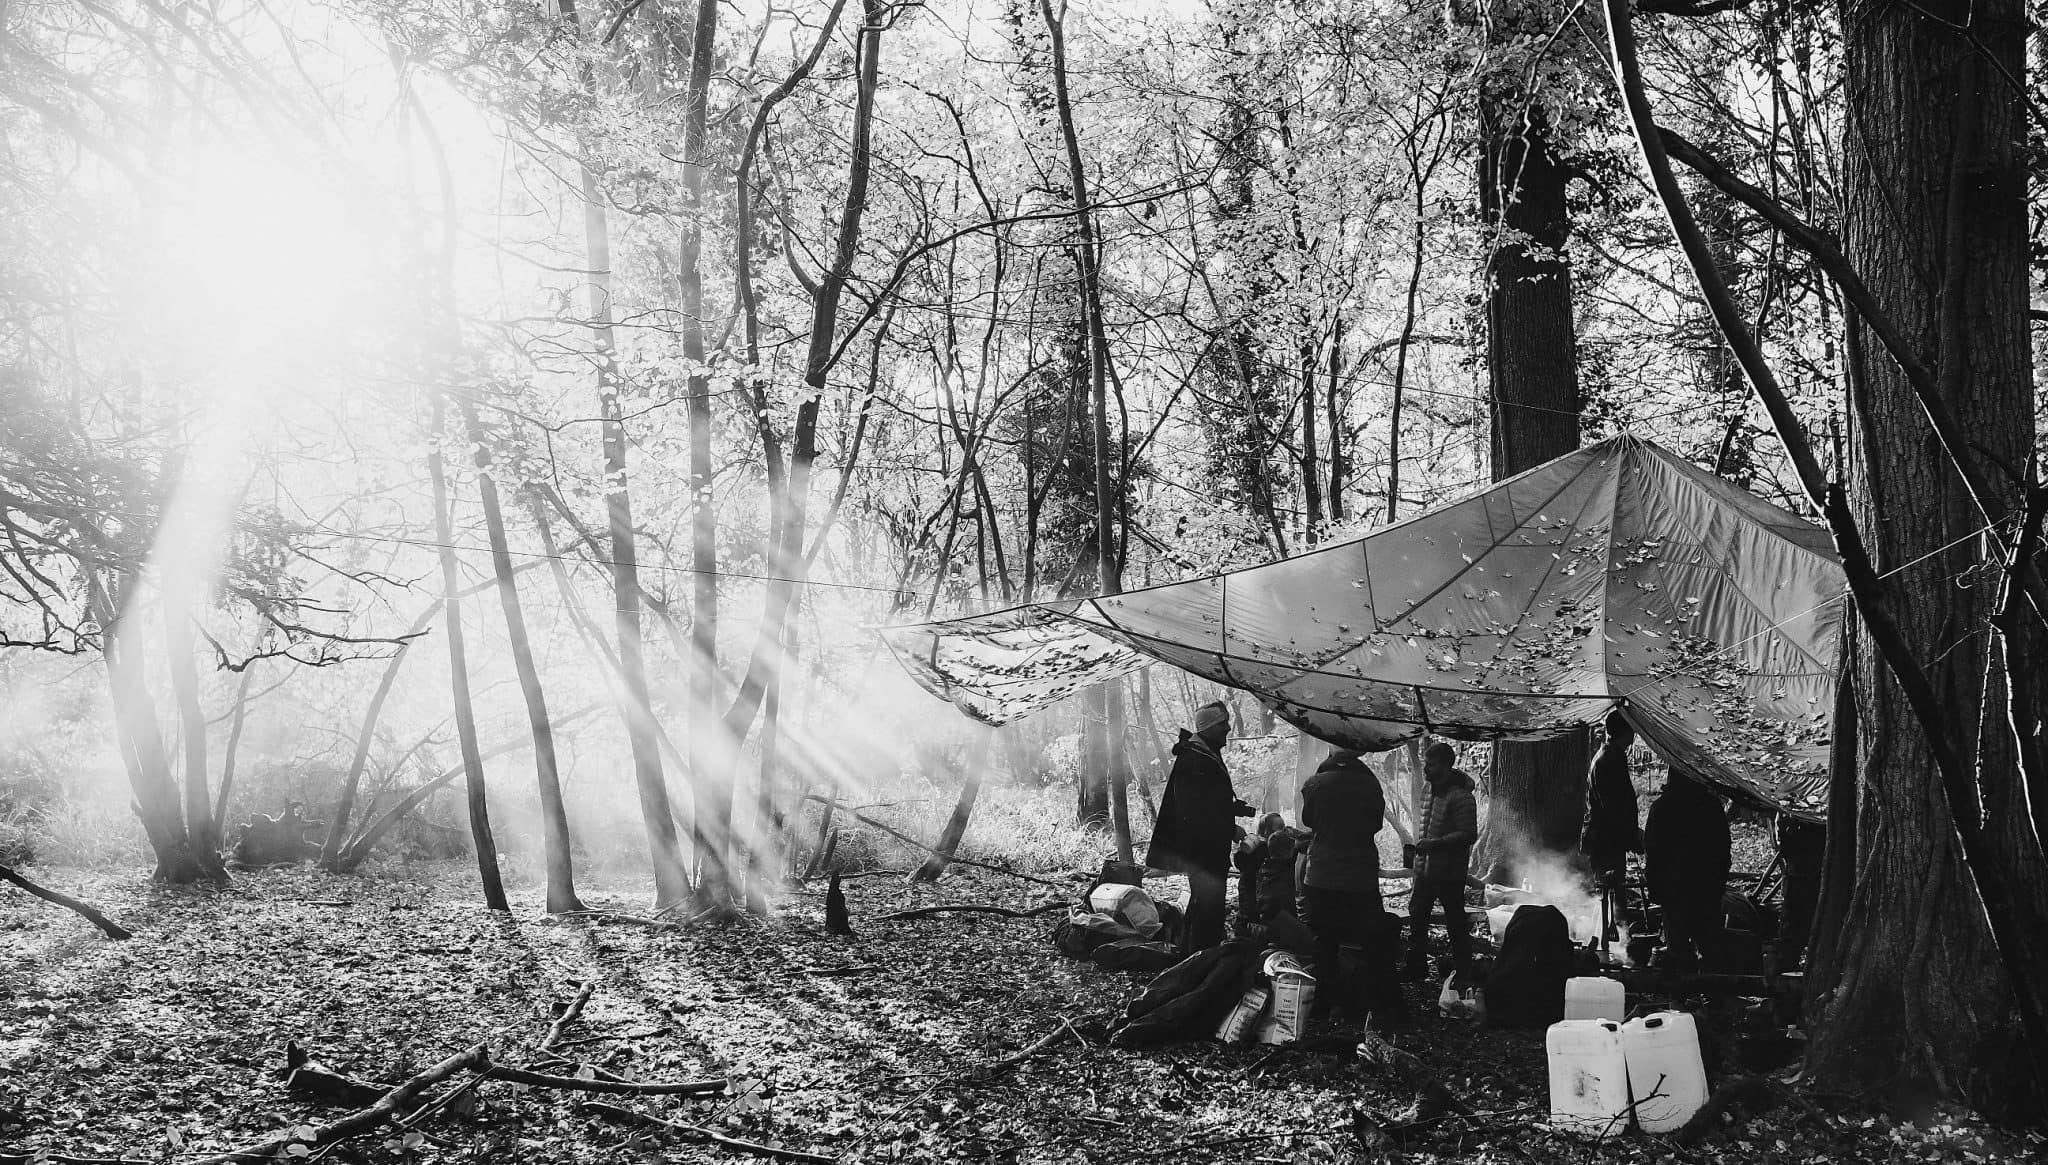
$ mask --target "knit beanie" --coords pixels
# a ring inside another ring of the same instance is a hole
[[[1203,705],[1196,710],[1194,717],[1194,730],[1198,733],[1218,725],[1229,726],[1230,718],[1227,707],[1219,701]]]

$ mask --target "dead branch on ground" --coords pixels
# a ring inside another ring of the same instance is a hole
[[[898,911],[876,917],[876,922],[904,920],[950,913],[972,913],[989,914],[1012,918],[1023,919],[1066,909],[1066,902],[1052,902],[1027,910],[1017,910],[991,905],[972,904],[932,906]]]
[[[111,920],[94,908],[63,893],[46,888],[28,879],[10,867],[0,864],[0,880],[14,885],[37,897],[76,912],[98,927],[111,939],[124,940],[132,937],[132,933]]]
[[[819,1165],[835,1165],[838,1158],[741,1140],[700,1126],[668,1120],[621,1106],[598,1101],[586,1101],[581,1107],[586,1110],[629,1122],[647,1125],[682,1134],[696,1141],[716,1144],[726,1148],[778,1160],[812,1163]]]
[[[412,1106],[428,1088],[461,1072],[489,1068],[487,1045],[478,1044],[437,1064],[385,1093],[376,1103],[331,1123],[313,1128],[311,1137],[300,1136],[297,1128],[284,1135],[200,1160],[196,1165],[230,1165],[237,1162],[268,1161],[281,1155],[293,1145],[317,1149],[372,1132]]]
[[[559,1043],[567,1027],[579,1019],[595,988],[595,980],[584,982],[579,991],[552,1023],[539,1047],[541,1051],[551,1050]]]

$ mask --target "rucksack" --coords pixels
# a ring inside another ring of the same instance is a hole
[[[1554,906],[1529,904],[1518,907],[1505,930],[1500,950],[1484,985],[1487,1022],[1499,1026],[1522,1027],[1547,1026],[1563,1018],[1565,981],[1574,974],[1575,952],[1565,915]]]

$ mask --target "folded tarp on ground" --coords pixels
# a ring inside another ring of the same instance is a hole
[[[924,688],[985,723],[1000,724],[1045,707],[1082,688],[1160,660],[1252,693],[1306,733],[1353,749],[1382,750],[1426,732],[1462,740],[1540,740],[1598,720],[1618,702],[1646,740],[1668,758],[1737,794],[1812,819],[1822,814],[1842,611],[1842,575],[1825,531],[1650,443],[1623,435],[1568,455],[1417,517],[1280,562],[1111,596],[1039,604],[884,631],[899,660]]]

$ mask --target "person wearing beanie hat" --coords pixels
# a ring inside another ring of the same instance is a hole
[[[1185,949],[1191,952],[1219,944],[1224,936],[1228,876],[1234,816],[1253,816],[1257,811],[1236,796],[1220,751],[1229,737],[1230,719],[1227,707],[1218,701],[1196,709],[1193,732],[1183,730],[1172,751],[1175,759],[1162,797],[1147,856],[1147,866],[1188,876],[1190,885]]]

